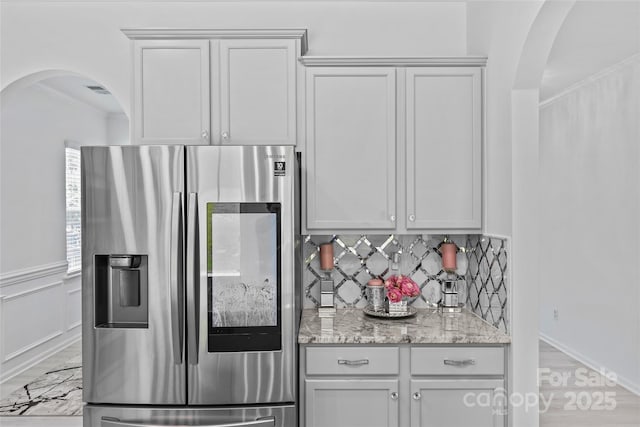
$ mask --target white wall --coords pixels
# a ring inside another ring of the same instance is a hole
[[[485,212],[484,230],[487,235],[511,236],[512,230],[512,170],[511,95],[522,50],[532,24],[541,6],[540,1],[517,2],[495,1],[477,1],[469,3],[468,49],[470,54],[485,55],[489,57],[486,69],[486,80],[485,173],[485,192],[484,196]]]
[[[543,335],[596,368],[604,367],[617,373],[622,384],[640,391],[640,256],[640,56],[636,56],[626,63],[540,107],[540,146],[541,206],[541,242],[540,271],[541,281],[540,330]],[[554,320],[553,309],[559,309],[559,320]]]
[[[109,113],[106,118],[107,122],[107,138],[106,140],[109,145],[124,145],[129,144],[130,140],[129,121],[128,117],[123,113]]]
[[[535,275],[529,274],[536,269],[536,248],[530,244],[531,235],[536,232],[530,225],[532,200],[530,189],[535,186],[537,171],[527,159],[538,154],[536,135],[529,132],[537,122],[537,91],[513,91],[521,58],[532,27],[539,14],[543,2],[474,1],[469,3],[468,49],[470,53],[488,55],[485,90],[486,96],[484,225],[485,234],[510,238],[509,266],[509,299],[512,341],[510,348],[509,373],[509,391],[514,397],[537,396],[538,339],[536,294],[538,282]],[[527,405],[513,405],[510,409],[510,425],[520,427],[533,427],[538,425],[538,408]],[[533,96],[533,109],[527,108]]]
[[[106,143],[107,134],[106,115],[100,111],[66,97],[57,92],[42,85],[36,84],[1,99],[0,191],[0,231],[2,235],[0,246],[0,269],[2,273],[60,261],[66,259],[65,232],[65,183],[64,140],[71,140],[83,145],[102,145]]]
[[[0,237],[0,359],[1,381],[37,360],[77,338],[80,333],[80,277],[66,277],[65,192],[65,140],[72,140],[81,144],[104,145],[107,137],[106,115],[102,112],[70,98],[43,85],[35,84],[19,90],[3,92],[0,98]]]

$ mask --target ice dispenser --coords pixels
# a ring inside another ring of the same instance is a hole
[[[147,255],[95,255],[96,273],[94,295],[95,301],[95,327],[102,328],[148,328],[148,308]]]

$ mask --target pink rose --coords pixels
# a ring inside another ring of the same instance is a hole
[[[393,275],[391,276],[385,280],[385,287],[386,289],[390,289],[395,287],[397,278],[395,277],[397,276]]]
[[[407,277],[403,277],[403,278],[399,283],[399,287],[403,295],[414,297],[420,295],[420,290],[418,286],[411,278]]]
[[[414,289],[413,285],[409,282],[408,281],[404,281],[400,283],[400,289],[403,295],[408,296],[413,296],[412,294],[414,293]]]
[[[402,299],[402,293],[396,288],[392,288],[387,290],[387,296],[389,300],[390,301],[396,303],[396,302],[400,302]]]

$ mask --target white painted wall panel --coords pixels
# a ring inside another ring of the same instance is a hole
[[[65,312],[66,316],[65,327],[68,332],[81,325],[82,312],[81,307],[81,296],[80,277],[73,281],[78,282],[76,287],[70,290],[66,290],[66,299],[65,306],[66,310]]]
[[[540,110],[540,141],[541,213],[540,296],[540,329],[542,333],[592,364],[612,370],[628,385],[640,391],[640,263],[640,128],[638,124],[640,96],[640,55],[628,64],[567,94]],[[553,309],[558,309],[558,319],[554,320]]]
[[[81,318],[81,281],[80,276],[66,277],[66,262],[59,262],[11,272],[0,275],[0,383],[30,367],[80,338],[81,331],[79,327]]]
[[[13,295],[3,297],[1,301],[2,307],[2,336],[4,341],[2,358],[2,362],[6,362],[41,344],[46,342],[62,334],[64,329],[64,312],[60,307],[64,307],[65,297],[63,283],[58,281]]]

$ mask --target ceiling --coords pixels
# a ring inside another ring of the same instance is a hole
[[[48,87],[64,94],[72,98],[89,105],[106,113],[123,113],[123,109],[115,97],[111,94],[100,94],[90,90],[87,86],[103,86],[92,80],[76,76],[60,76],[58,77],[52,77],[41,81],[40,84]]]
[[[635,54],[640,53],[640,0],[612,1],[598,0],[600,1],[578,0],[563,24],[553,45],[543,77],[540,93],[540,100],[544,101],[558,94],[570,86]]]

